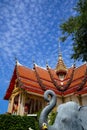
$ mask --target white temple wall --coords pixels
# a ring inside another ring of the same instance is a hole
[[[75,95],[68,95],[70,96],[64,97],[64,104],[66,102],[73,101],[79,104],[79,100],[77,96]],[[61,98],[61,102],[60,105],[62,103],[62,99]]]
[[[83,96],[82,97],[82,104],[83,106],[87,105],[87,95]]]
[[[62,104],[62,98],[58,97],[57,98],[57,104],[55,105],[60,106],[58,105]]]

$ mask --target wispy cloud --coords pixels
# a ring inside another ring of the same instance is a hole
[[[46,63],[48,60],[48,64],[53,68],[55,68],[57,62],[58,56],[58,38],[61,34],[61,32],[59,26],[61,22],[62,22],[70,16],[75,14],[75,11],[72,10],[77,0],[73,0],[69,2],[69,0],[53,0],[55,1],[49,0],[51,1],[43,0],[2,0],[4,1],[0,1],[0,83],[1,85],[0,90],[3,90],[2,95],[0,94],[1,98],[7,88],[9,83],[5,81],[10,81],[10,77],[11,78],[15,63],[15,57],[23,64],[32,68],[33,64],[32,62],[33,60],[39,65],[43,67],[45,67]],[[67,65],[67,66],[71,66],[73,62],[69,62],[70,58],[70,55],[72,50],[70,41],[68,41],[64,44],[61,44],[61,49],[63,57],[64,60]]]

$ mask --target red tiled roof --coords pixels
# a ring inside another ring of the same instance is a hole
[[[37,81],[37,79],[35,75],[34,70],[28,68],[23,66],[17,66],[17,69],[19,77],[24,77],[22,78],[29,79],[35,81]]]
[[[47,69],[44,69],[38,66],[34,66],[36,67],[34,69],[30,69],[26,67],[21,65],[17,65],[14,70],[12,78],[10,82],[10,84],[5,95],[4,99],[9,99],[9,98],[11,95],[12,91],[13,91],[16,78],[19,78],[21,83],[22,83],[22,86],[19,86],[29,92],[32,92],[38,94],[43,95],[44,92],[41,87],[41,83],[44,87],[45,85],[45,89],[50,89],[54,91],[55,91],[55,93],[61,96],[62,92],[58,90],[52,81],[52,80],[49,73]],[[75,93],[76,89],[77,86],[78,88],[78,86],[82,81],[82,80],[84,77],[86,69],[86,64],[83,65],[77,68],[75,68],[74,75],[72,82],[67,90],[66,90],[62,93],[66,95],[70,93]],[[63,82],[63,88],[67,83],[67,82],[70,78],[73,68],[69,68],[66,75],[65,79],[62,81],[59,79],[55,71],[56,70],[50,69],[50,71],[55,81],[56,80],[59,86],[60,84],[62,87],[61,82]],[[82,94],[83,94],[85,89],[87,89],[87,82],[83,88],[80,92],[80,94],[82,90]],[[38,77],[37,78],[36,72],[38,73]],[[39,77],[39,81],[38,79]]]
[[[73,80],[75,80],[83,77],[85,73],[86,69],[86,65],[85,64],[75,69]]]
[[[34,67],[36,68],[37,72],[38,73],[40,78],[46,80],[50,81],[51,82],[50,76],[47,70],[39,67],[38,66]]]

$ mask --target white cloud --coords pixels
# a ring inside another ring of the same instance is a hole
[[[58,38],[61,34],[59,27],[60,22],[68,17],[72,14],[76,14],[73,12],[72,7],[76,2],[76,0],[72,0],[72,3],[67,0],[57,0],[53,1],[41,0],[36,1],[34,0],[10,0],[12,1],[6,0],[8,1],[2,0],[4,1],[0,1],[0,52],[0,64],[1,70],[0,68],[1,81],[6,81],[10,80],[13,70],[15,63],[15,58],[16,56],[19,61],[19,62],[26,66],[28,66],[32,68],[33,65],[32,60],[33,60],[39,65],[43,67],[47,66],[45,65],[47,60],[50,67],[55,68],[57,62],[58,56]],[[71,66],[71,65],[73,61],[69,62],[70,58],[71,50],[71,43],[69,44],[70,39],[69,41],[65,42],[65,44],[61,44],[61,49],[63,56],[64,61],[66,62],[67,66]],[[3,87],[5,91],[8,86],[7,86],[6,82],[4,82],[2,87]]]

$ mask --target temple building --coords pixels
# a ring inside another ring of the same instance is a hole
[[[22,65],[17,61],[16,60],[16,65],[15,65],[13,74],[8,88],[4,97],[5,100],[9,100],[8,111],[8,113],[12,114],[23,115],[32,114],[38,111],[43,108],[46,104],[43,97],[45,91],[49,89],[53,90],[56,93],[57,97],[57,106],[61,104],[62,103],[70,101],[74,101],[80,104],[81,105],[87,105],[87,66],[86,64],[80,65],[82,66],[77,67],[74,65],[68,69],[64,63],[61,53],[60,53],[58,58],[58,62],[55,68],[55,69],[50,68],[47,64],[45,69],[39,66],[34,63],[33,68],[31,69],[26,67]]]

